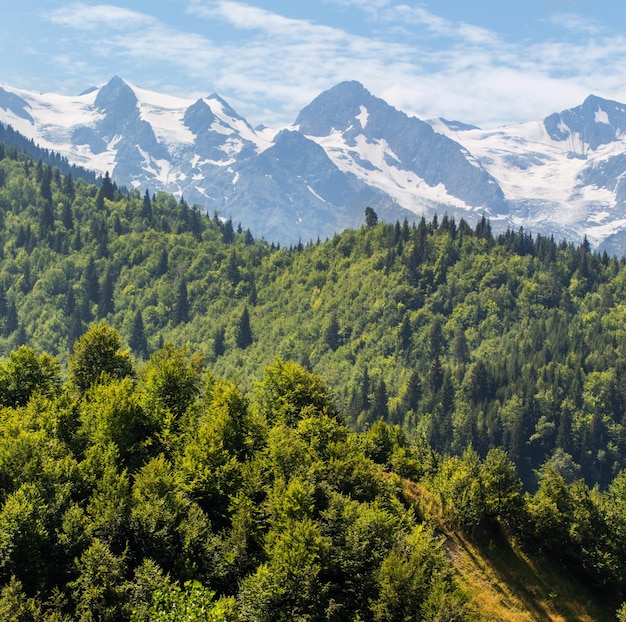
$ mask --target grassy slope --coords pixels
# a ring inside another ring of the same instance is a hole
[[[513,541],[500,532],[496,533],[481,532],[470,538],[446,526],[442,520],[437,502],[424,488],[412,482],[405,481],[404,490],[407,498],[417,505],[421,514],[427,519],[434,521],[445,538],[445,547],[453,563],[459,584],[466,589],[471,596],[469,604],[480,622],[530,622],[540,621],[567,622],[571,621],[590,622],[616,621],[615,612],[620,603],[610,601],[606,594],[598,592],[570,573],[561,565],[539,555],[529,556]]]

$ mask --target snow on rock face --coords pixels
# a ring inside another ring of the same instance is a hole
[[[623,255],[626,226],[626,106],[591,95],[581,105],[532,122],[485,131],[462,122],[439,119],[427,122],[399,111],[373,95],[358,82],[343,82],[321,94],[302,110],[292,127],[278,131],[260,126],[255,129],[216,93],[194,101],[148,91],[115,77],[106,84],[73,97],[51,94],[35,94],[0,83],[0,119],[43,147],[59,152],[71,161],[103,174],[108,170],[119,184],[138,189],[165,190],[239,222],[266,239],[289,243],[329,236],[347,226],[361,226],[365,206],[372,206],[384,221],[444,213],[473,222],[485,213],[497,228],[524,226],[532,231],[588,239]]]
[[[365,129],[368,121],[369,114],[367,110],[364,106],[360,106],[360,111],[359,115],[357,115],[356,119],[360,122],[362,129]]]

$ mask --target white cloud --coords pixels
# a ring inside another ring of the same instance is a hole
[[[351,33],[348,13],[342,28],[303,19],[293,19],[237,0],[186,0],[186,15],[195,18],[192,25],[165,25],[151,15],[111,5],[87,5],[79,2],[46,14],[49,21],[74,31],[70,44],[56,54],[65,67],[84,62],[89,54],[92,76],[107,71],[113,58],[116,68],[105,79],[116,73],[142,86],[159,89],[162,84],[181,97],[217,91],[253,123],[279,124],[292,122],[300,109],[321,91],[345,79],[358,79],[377,96],[383,97],[398,108],[423,117],[444,116],[488,127],[509,121],[534,119],[579,103],[589,92],[626,101],[626,73],[622,60],[626,52],[625,37],[604,32],[573,14],[561,15],[559,23],[569,32],[577,30],[576,38],[518,43],[480,26],[448,20],[419,7],[388,0],[332,0],[342,11],[358,10],[368,19]]]
[[[563,28],[574,33],[586,35],[597,35],[602,33],[604,29],[600,23],[583,16],[572,13],[556,13],[551,16],[550,21],[555,25]]]
[[[73,28],[77,30],[97,30],[104,27],[119,30],[127,30],[153,24],[157,21],[149,15],[113,5],[88,5],[80,3],[76,3],[46,13],[46,18],[52,23]]]

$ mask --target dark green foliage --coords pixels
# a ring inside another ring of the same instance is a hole
[[[133,320],[133,323],[129,338],[129,345],[132,351],[140,358],[147,359],[149,354],[148,345],[141,311],[138,309],[135,313]]]
[[[334,351],[339,347],[340,343],[340,329],[338,320],[336,314],[332,313],[330,317],[327,325],[324,332],[324,340],[330,349]]]
[[[220,326],[215,330],[214,337],[213,353],[216,358],[223,355],[226,349],[225,344],[225,331],[224,327]]]
[[[237,323],[235,329],[235,342],[237,347],[241,349],[245,349],[253,343],[253,337],[248,309],[245,305]]]
[[[371,228],[375,227],[378,222],[378,216],[374,210],[370,207],[365,207],[365,221],[366,227]]]
[[[177,295],[173,311],[173,321],[174,325],[183,324],[189,322],[189,305],[187,284],[184,278],[179,283]]]

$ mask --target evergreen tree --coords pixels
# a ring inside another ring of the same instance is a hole
[[[372,399],[370,419],[374,421],[379,420],[387,421],[389,417],[388,404],[388,397],[386,384],[381,377],[375,385]]]
[[[98,318],[104,318],[108,315],[113,313],[114,309],[114,279],[113,270],[109,265],[107,268],[100,288],[98,304]]]
[[[152,208],[152,204],[149,192],[147,188],[146,188],[142,203],[141,216],[151,221],[153,213]]]
[[[18,316],[15,301],[12,297],[7,303],[6,315],[4,324],[4,328],[3,332],[4,336],[8,336],[15,331],[18,327]]]
[[[39,222],[41,237],[45,237],[53,230],[54,226],[54,214],[51,202],[47,201],[43,205],[41,211]]]
[[[371,228],[375,227],[378,222],[378,216],[374,210],[374,209],[370,207],[365,207],[365,223],[367,228]]]
[[[401,410],[405,413],[412,411],[417,411],[422,395],[422,385],[419,374],[415,369],[410,376],[401,399]]]
[[[167,274],[169,268],[168,263],[168,254],[167,249],[163,246],[159,259],[156,272],[156,276],[162,276]]]
[[[398,334],[400,350],[404,352],[408,352],[411,344],[412,329],[411,325],[410,320],[407,313],[405,313],[401,322]]]
[[[219,326],[214,332],[213,351],[215,357],[217,358],[221,356],[225,353],[225,330],[223,326]]]
[[[134,316],[128,343],[132,351],[138,356],[144,359],[147,359],[149,354],[148,348],[148,344],[145,332],[141,311],[137,309]]]
[[[340,332],[339,323],[336,314],[332,313],[329,319],[328,323],[324,332],[324,341],[332,351],[336,350],[340,344]]]
[[[187,285],[186,281],[183,277],[179,282],[178,293],[174,308],[173,319],[175,325],[183,324],[189,322],[189,306]]]
[[[74,220],[71,205],[68,201],[63,201],[61,220],[63,225],[68,232],[74,229]]]
[[[94,303],[98,303],[100,298],[100,289],[97,271],[94,258],[90,255],[84,274],[85,290],[88,300]]]
[[[235,239],[234,231],[231,218],[224,223],[222,230],[222,239],[225,244],[232,244]]]
[[[238,348],[244,349],[251,345],[253,341],[253,336],[251,328],[249,314],[247,306],[244,307],[235,330],[235,342]]]
[[[68,199],[71,203],[75,198],[75,187],[71,172],[68,172],[64,178],[62,191]]]
[[[226,269],[226,275],[229,282],[235,287],[239,282],[241,277],[238,265],[237,254],[235,248],[233,248],[230,254],[228,262]]]
[[[110,176],[107,170],[102,180],[101,189],[101,194],[103,199],[107,199],[113,201],[115,197],[115,186],[111,180]]]
[[[52,177],[52,173],[50,167],[45,166],[43,170],[42,177],[40,185],[40,194],[41,196],[47,204],[51,204],[52,200],[52,191],[51,187]]]

